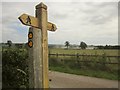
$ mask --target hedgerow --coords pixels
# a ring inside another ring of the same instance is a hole
[[[27,50],[23,49],[14,48],[14,49],[9,48],[7,49],[3,49],[2,52],[2,86],[3,90],[5,88],[17,88],[24,87],[28,88],[28,76],[29,78],[28,73],[28,66],[27,61],[28,55]]]

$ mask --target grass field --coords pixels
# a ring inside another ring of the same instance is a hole
[[[111,61],[115,62],[117,61],[118,63],[118,58],[114,57],[111,58],[107,57],[108,56],[119,56],[118,51],[119,50],[79,50],[67,49],[69,50],[65,49],[49,49],[49,53],[52,54],[78,54],[76,53],[83,55],[98,55],[98,57],[93,57],[81,56],[77,58],[74,56],[51,56],[49,57],[50,69],[52,70],[68,73],[80,75],[90,76],[94,77],[103,78],[114,80],[118,80],[119,79],[120,81],[120,78],[118,76],[118,64],[101,64],[107,61],[108,61],[112,62]],[[96,62],[92,62],[94,63],[84,62],[78,62],[81,60],[94,60]],[[98,61],[102,63],[97,64],[96,61]],[[99,55],[103,55],[103,57],[99,57]],[[105,54],[106,56],[104,56]]]
[[[79,53],[80,54],[93,55],[99,55],[106,54],[108,56],[119,56],[118,51],[119,50],[102,50],[104,49],[100,50],[102,49],[96,50],[91,50],[93,49],[89,50],[91,49],[82,50],[68,49],[69,50],[65,49],[49,49],[49,53],[56,54],[54,53],[65,54],[75,54]]]

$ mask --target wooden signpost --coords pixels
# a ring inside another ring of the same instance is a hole
[[[35,17],[25,14],[22,14],[19,18],[20,21],[25,25],[32,26],[38,28],[42,29],[41,28],[40,26],[39,28],[39,19]],[[55,31],[57,29],[55,24],[54,24],[50,22],[48,22],[47,25],[47,29],[50,31]]]
[[[51,23],[47,21],[47,6],[45,4],[41,3],[36,6],[36,17],[31,16],[26,14],[22,14],[19,18],[20,21],[25,25],[32,26],[29,29],[28,38],[29,54],[29,88],[49,88],[49,84],[48,71],[48,43],[47,30],[51,31],[55,31],[57,29],[55,24]]]

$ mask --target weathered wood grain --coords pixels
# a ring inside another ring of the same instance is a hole
[[[39,20],[39,27],[41,27],[41,37],[42,35],[41,39],[42,47],[41,45],[42,51],[41,55],[42,53],[42,66],[43,64],[42,71],[43,71],[42,74],[43,78],[41,78],[43,82],[43,88],[49,88],[48,81],[49,81],[48,76],[48,42],[47,27],[47,8],[44,7],[48,7],[42,3],[40,3],[40,4],[36,6],[36,16]]]

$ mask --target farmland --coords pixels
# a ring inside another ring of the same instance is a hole
[[[82,50],[76,49],[78,50],[72,49],[67,49],[69,50],[65,49],[49,49],[49,53],[57,53],[64,54],[62,53],[67,54],[78,54],[76,53],[80,54],[93,55],[99,55],[106,54],[108,56],[116,56],[120,55],[118,54],[118,50],[107,50],[101,49],[97,50],[99,49],[95,50],[90,49],[86,50]]]
[[[118,61],[118,58],[114,57],[116,58],[113,57],[109,59],[107,56],[118,56],[118,50],[84,50],[60,49],[49,49],[49,71],[50,70],[62,72],[73,74],[81,75],[86,76],[102,78],[114,80],[120,80],[119,76],[118,78],[118,73],[119,69],[118,68],[118,63],[117,65],[116,61]],[[3,79],[3,87],[11,87],[11,85],[14,87],[19,87],[22,85],[26,85],[24,86],[28,87],[28,61],[29,63],[28,56],[28,50],[24,48],[3,48],[2,51],[2,60],[3,68],[2,73],[4,74]],[[98,55],[98,56],[98,57],[92,57],[82,56],[76,57],[77,53],[80,55]],[[75,56],[59,56],[59,54],[75,54]],[[109,62],[109,60],[115,61],[115,63],[116,64],[109,64],[105,62]],[[12,78],[14,80],[12,80],[8,78]],[[51,54],[56,54],[54,55],[50,55]],[[92,61],[93,62],[88,62],[88,61]],[[99,55],[101,55],[101,57],[100,58]],[[17,77],[13,77],[16,76],[17,74]],[[18,81],[20,82],[15,82]]]
[[[63,72],[74,74],[81,75],[85,75],[89,76],[102,78],[111,79],[117,80],[119,78],[118,75],[118,50],[82,50],[66,49],[49,49],[49,57],[50,69],[53,70]],[[76,56],[79,55],[78,57]],[[85,56],[88,55],[90,56]]]

